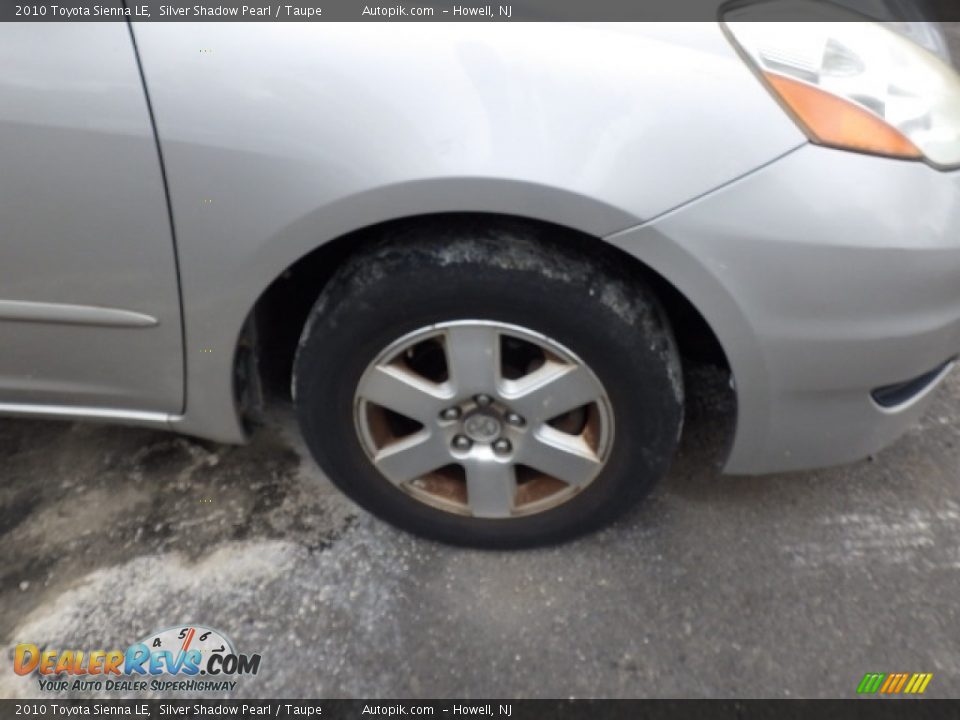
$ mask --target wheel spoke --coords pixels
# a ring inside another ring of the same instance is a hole
[[[595,401],[601,396],[602,391],[597,382],[590,372],[581,366],[577,365],[549,362],[540,369],[516,381],[512,381],[507,389],[507,400],[512,409],[534,422],[545,422],[565,413]]]
[[[489,459],[472,458],[463,463],[466,472],[468,504],[475,517],[502,518],[510,516],[515,505],[516,485],[515,469],[512,464]]]
[[[443,387],[429,382],[402,368],[390,365],[379,365],[372,368],[359,387],[358,395],[368,401],[386,408],[426,425],[437,415],[452,394],[444,391]]]
[[[570,485],[580,487],[589,483],[599,470],[602,464],[594,452],[581,437],[564,433],[544,424],[532,434],[521,450],[517,458],[517,462],[556,478]]]
[[[427,431],[423,431],[394,442],[378,451],[373,460],[377,468],[394,484],[401,484],[417,478],[450,463],[451,459],[446,443],[439,433],[431,433]]]
[[[500,381],[500,348],[499,333],[495,328],[485,325],[453,325],[446,330],[446,350],[449,376],[459,397],[477,393],[497,394]]]

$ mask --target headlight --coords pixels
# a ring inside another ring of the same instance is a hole
[[[729,22],[725,24],[735,40],[776,95],[814,142],[834,147],[895,157],[923,159],[940,168],[960,166],[960,75],[937,56],[881,24],[868,22]]]

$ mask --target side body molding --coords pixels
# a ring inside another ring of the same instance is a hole
[[[16,321],[25,322],[132,328],[156,326],[159,322],[157,318],[147,314],[124,309],[72,304],[6,300],[0,299],[0,321]]]

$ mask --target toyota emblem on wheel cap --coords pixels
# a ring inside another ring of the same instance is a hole
[[[476,442],[488,442],[493,440],[498,437],[501,431],[501,423],[497,418],[489,414],[483,413],[476,413],[467,418],[464,422],[463,428],[468,437]]]

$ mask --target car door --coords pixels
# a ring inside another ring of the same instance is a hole
[[[0,412],[42,412],[56,406],[56,414],[109,415],[113,411],[181,412],[183,408],[183,352],[176,258],[158,150],[129,28],[125,22],[0,24],[0,218]]]

